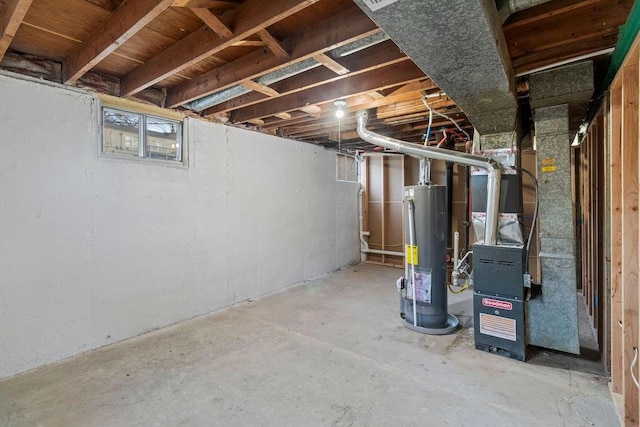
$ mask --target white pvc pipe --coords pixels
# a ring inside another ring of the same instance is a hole
[[[371,253],[376,254],[403,257],[406,255],[402,252],[398,252],[382,250],[370,249],[368,243],[363,237],[370,233],[363,231],[363,196],[364,190],[362,187],[359,191],[358,199],[359,221],[359,232],[361,248],[361,254]],[[366,261],[362,258],[361,256],[361,261]]]
[[[453,259],[453,273],[457,273],[458,264],[459,246],[459,232],[457,231],[455,232],[454,233],[454,238]]]
[[[414,205],[412,200],[409,200],[408,203],[409,238],[410,242],[410,246],[409,250],[411,254],[411,280],[412,288],[413,310],[413,323],[417,328],[417,306],[416,295],[415,272],[415,263],[416,261],[413,256],[414,240],[414,235],[413,231],[414,225]]]

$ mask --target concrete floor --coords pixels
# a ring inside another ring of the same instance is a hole
[[[13,426],[177,426],[243,425],[280,426],[404,425],[427,426],[610,426],[619,424],[604,376],[589,371],[598,367],[587,360],[587,369],[571,370],[562,367],[564,356],[545,351],[535,351],[531,362],[523,363],[473,349],[470,292],[450,297],[450,311],[458,316],[464,327],[452,336],[430,336],[413,332],[399,324],[395,280],[403,271],[364,263],[250,302],[98,350],[0,382],[0,425]],[[579,358],[570,358],[563,365],[581,369]]]

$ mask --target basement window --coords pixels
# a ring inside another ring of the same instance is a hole
[[[346,154],[336,153],[336,179],[339,181],[358,182],[359,178],[359,165],[354,156],[344,155]]]
[[[182,162],[182,122],[165,118],[107,107],[102,108],[102,152],[124,157],[129,156],[133,157],[178,162]]]

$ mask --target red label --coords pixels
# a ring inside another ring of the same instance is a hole
[[[491,299],[487,298],[483,298],[482,301],[482,305],[489,307],[507,310],[512,310],[512,303],[508,302]]]

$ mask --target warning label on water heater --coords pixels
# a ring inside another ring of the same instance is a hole
[[[405,250],[406,262],[410,265],[417,265],[419,264],[418,253],[418,246],[415,245],[413,246],[406,244],[405,246]]]
[[[431,296],[432,274],[432,269],[426,269],[421,271],[416,271],[414,275],[413,282],[409,281],[407,288],[407,294],[409,298],[413,298],[413,283],[415,283],[415,297],[416,301],[423,302],[431,305]]]
[[[479,329],[480,333],[512,341],[517,341],[516,326],[516,320],[484,313],[480,313],[480,322]]]

